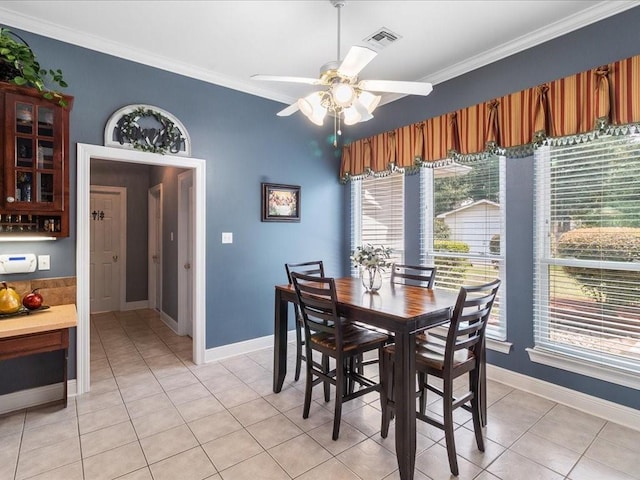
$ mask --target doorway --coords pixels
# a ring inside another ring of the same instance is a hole
[[[149,308],[162,311],[162,253],[163,249],[162,240],[162,204],[163,206],[162,184],[150,187],[148,195],[148,263],[149,267],[148,276],[148,290]]]
[[[192,171],[187,171],[178,175],[178,230],[182,233],[178,238],[178,334],[193,337],[193,305],[191,293],[193,286],[192,264],[193,260],[193,177]]]
[[[90,204],[90,165],[92,159],[97,160],[173,167],[190,169],[193,176],[193,257],[192,266],[193,286],[191,294],[193,309],[193,348],[192,355],[194,364],[203,364],[205,357],[205,338],[206,304],[201,300],[205,298],[206,277],[205,272],[205,243],[206,201],[205,197],[206,165],[205,160],[177,156],[154,154],[125,149],[98,146],[78,143],[77,148],[77,235],[76,243],[77,303],[78,322],[76,339],[77,353],[76,372],[76,390],[79,395],[90,390],[90,371],[89,366],[90,352],[89,329],[90,301],[90,232],[89,223],[91,215]]]

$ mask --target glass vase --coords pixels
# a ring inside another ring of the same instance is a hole
[[[380,269],[376,267],[362,267],[360,274],[362,283],[364,288],[366,292],[373,293],[377,292],[381,288],[382,284],[382,277]]]

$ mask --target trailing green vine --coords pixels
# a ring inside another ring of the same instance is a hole
[[[116,127],[116,137],[120,144],[129,143],[136,149],[147,152],[164,154],[168,151],[175,154],[180,151],[185,140],[179,128],[168,118],[161,113],[157,111],[143,107],[140,107],[127,114],[122,116]],[[160,128],[151,128],[143,127],[139,124],[139,120],[145,118],[153,118]]]

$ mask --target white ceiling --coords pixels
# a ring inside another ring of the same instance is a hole
[[[317,78],[321,65],[337,59],[338,13],[329,0],[141,1],[71,1],[8,1],[0,0],[0,23],[106,53],[288,104],[311,91],[309,85],[257,81],[250,78],[255,73]],[[640,5],[640,1],[616,1],[556,0],[458,1],[350,0],[341,10],[341,57],[354,45],[365,45],[363,40],[382,26],[403,37],[379,52],[377,56],[360,74],[360,79],[372,79],[441,82],[633,7]],[[382,101],[387,102],[399,97],[387,94]],[[46,59],[39,59],[44,67],[53,67]]]

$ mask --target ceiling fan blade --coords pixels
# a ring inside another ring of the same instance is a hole
[[[309,78],[305,77],[283,76],[265,75],[261,74],[251,75],[251,78],[256,80],[271,81],[283,82],[298,83],[302,83],[306,84],[315,85],[320,83],[319,79]]]
[[[280,117],[292,115],[294,113],[299,110],[298,104],[299,103],[295,102],[277,113],[277,116],[282,116]]]
[[[393,81],[379,80],[362,80],[357,87],[363,90],[378,92],[397,93],[415,95],[420,95],[424,96],[428,95],[432,92],[433,88],[431,83],[423,82]]]
[[[378,53],[366,47],[356,46],[352,46],[344,59],[338,69],[338,73],[343,76],[350,77],[356,77],[360,72]]]

